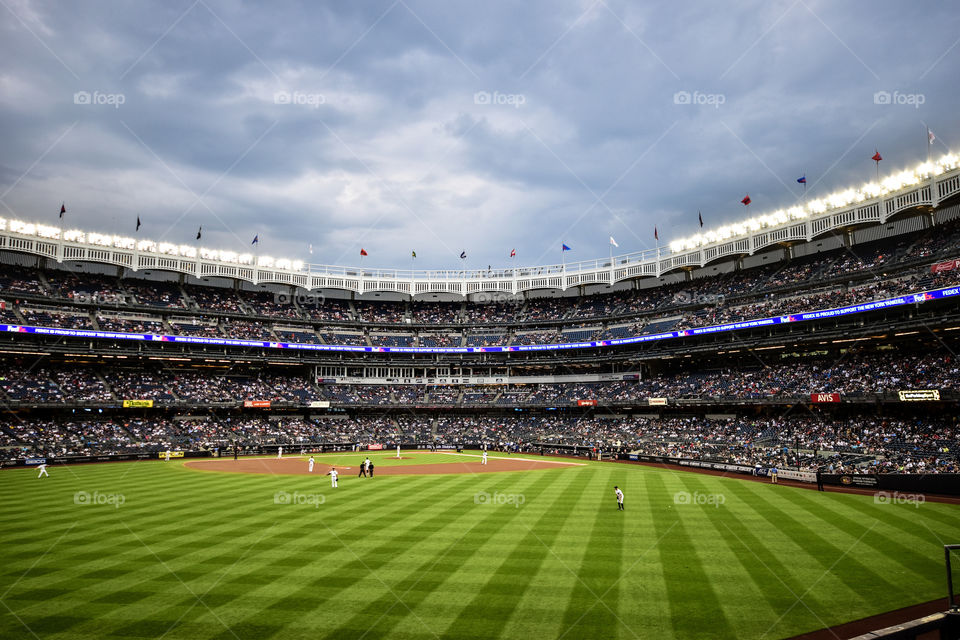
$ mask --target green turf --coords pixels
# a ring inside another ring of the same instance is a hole
[[[51,477],[37,480],[35,470],[0,471],[0,638],[425,638],[779,638],[940,597],[944,594],[943,543],[960,542],[960,508],[928,502],[919,506],[876,504],[872,497],[814,492],[731,479],[611,463],[530,472],[357,478],[346,474],[335,491],[324,477],[198,473],[174,460],[51,468]],[[124,504],[77,505],[76,492],[123,495]],[[675,493],[724,496],[720,506],[675,504]],[[275,493],[323,496],[324,504],[274,504]],[[523,504],[476,504],[499,493],[523,496]],[[616,511],[612,485],[623,487],[628,511]],[[363,454],[350,454],[343,463],[361,461]]]

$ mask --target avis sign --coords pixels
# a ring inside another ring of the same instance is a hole
[[[841,397],[839,393],[813,393],[811,396],[811,403],[837,403],[841,401]]]

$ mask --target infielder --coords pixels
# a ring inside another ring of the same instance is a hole
[[[281,446],[279,448],[278,446],[278,451],[277,460],[282,459],[283,447]]]
[[[482,453],[482,460],[481,464],[486,465],[487,463],[487,451],[485,448]]]
[[[42,463],[44,464],[41,464],[37,467],[39,471],[38,475],[38,479],[43,476],[47,476],[48,477],[49,475],[46,468],[47,467],[46,463]]]
[[[313,472],[315,461],[313,456],[310,456],[310,457],[308,461],[308,472],[311,473]]]
[[[618,505],[618,510],[624,511],[624,493],[620,490],[618,486],[614,486]]]
[[[331,475],[331,488],[338,488],[338,473],[334,466],[334,468],[331,468],[327,475]]]

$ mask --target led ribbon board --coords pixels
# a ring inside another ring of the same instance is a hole
[[[236,339],[130,333],[0,324],[0,331],[62,337],[163,342],[188,344],[331,352],[397,353],[504,353],[577,349],[606,347],[635,344],[799,322],[833,318],[960,296],[960,287],[952,287],[876,301],[836,308],[738,322],[712,326],[617,339],[557,344],[473,347],[383,347],[332,345],[242,340]]]

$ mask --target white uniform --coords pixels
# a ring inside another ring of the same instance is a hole
[[[277,459],[281,459],[282,458],[283,448],[281,445],[279,448],[278,446],[278,452]]]
[[[484,450],[482,456],[482,464],[486,465],[487,463],[487,452],[488,451]]]
[[[49,475],[46,469],[47,465],[46,464],[42,464],[37,467],[39,471],[38,478],[39,478],[43,476],[49,476]]]
[[[168,449],[165,453],[165,462],[169,462],[171,453]]]
[[[331,477],[331,484],[332,488],[338,488],[338,473],[335,469],[331,469],[328,473]]]
[[[313,472],[315,461],[313,457],[310,457],[308,463],[308,472],[311,473]]]
[[[397,449],[397,454],[396,456],[398,460],[401,456],[400,455],[400,447],[398,444]]]

